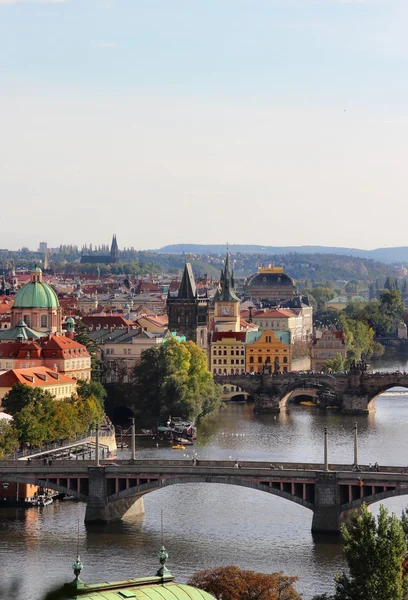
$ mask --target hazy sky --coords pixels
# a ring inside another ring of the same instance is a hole
[[[53,246],[63,243],[108,243],[115,231],[120,247],[155,248],[168,243],[251,243],[277,245],[319,244],[368,248],[408,245],[408,0],[0,0],[0,248],[37,247],[41,240]]]

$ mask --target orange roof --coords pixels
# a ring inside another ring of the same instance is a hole
[[[0,375],[0,388],[11,387],[17,383],[22,383],[32,387],[43,387],[54,386],[60,384],[71,384],[76,382],[72,379],[61,373],[57,372],[45,367],[34,367],[36,368],[14,369],[10,370]]]
[[[73,357],[71,358],[89,357],[88,350],[82,344],[65,336],[50,334],[49,336],[38,340],[38,343],[42,346],[44,358],[66,358]]]

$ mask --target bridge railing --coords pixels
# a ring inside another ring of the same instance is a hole
[[[75,437],[71,439],[67,439],[47,444],[43,447],[24,449],[21,451],[13,453],[8,456],[12,459],[15,459],[27,457],[38,454],[60,449],[66,448],[81,441],[96,437],[96,430],[92,430],[87,433]],[[114,428],[101,428],[99,431],[99,438],[109,437],[116,434]]]
[[[101,462],[101,466],[121,475],[131,476],[139,472],[163,473],[171,471],[182,473],[185,469],[191,472],[203,470],[214,472],[218,470],[232,470],[237,474],[243,471],[247,473],[251,471],[255,472],[259,471],[278,476],[280,472],[315,472],[324,471],[324,465],[320,463],[296,463],[249,461],[239,461],[239,469],[235,467],[235,461],[198,460],[197,464],[193,465],[191,460],[156,460],[142,459],[134,461],[129,459],[112,461],[108,459]],[[56,473],[86,473],[89,467],[96,467],[94,460],[54,460],[50,466],[44,465],[41,459],[34,459],[29,462],[25,461],[14,460],[0,461],[0,473],[24,472],[31,473],[46,473],[51,476]],[[340,476],[375,477],[382,473],[408,475],[408,468],[401,466],[379,466],[379,472],[370,469],[368,465],[360,465],[362,472],[353,472],[353,466],[344,464],[329,464],[329,472],[338,472]]]

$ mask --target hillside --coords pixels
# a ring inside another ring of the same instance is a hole
[[[408,247],[382,248],[371,250],[365,250],[352,248],[317,246],[283,246],[237,245],[229,245],[230,251],[235,254],[239,253],[252,254],[266,254],[270,255],[295,253],[311,255],[316,254],[335,254],[343,257],[343,255],[380,261],[387,263],[396,263],[401,264],[408,263]],[[175,244],[162,247],[151,252],[171,254],[181,254],[185,253],[198,254],[214,254],[225,253],[226,245]]]

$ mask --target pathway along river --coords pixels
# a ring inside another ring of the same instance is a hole
[[[208,484],[177,485],[145,496],[145,514],[143,518],[133,518],[103,526],[86,527],[83,522],[85,506],[80,503],[58,502],[43,509],[0,509],[0,585],[14,575],[20,577],[22,587],[19,597],[25,600],[36,599],[52,584],[71,580],[72,574],[71,565],[76,554],[78,519],[80,555],[84,563],[83,580],[88,581],[103,581],[152,574],[158,566],[157,553],[161,540],[159,512],[163,509],[165,544],[169,552],[169,566],[180,581],[185,580],[197,570],[222,565],[234,564],[244,568],[267,572],[281,570],[286,574],[299,576],[297,588],[306,600],[319,593],[333,590],[333,574],[344,568],[341,544],[337,538],[324,537],[314,538],[310,531],[312,513],[296,504],[257,491],[231,486]],[[321,413],[315,409],[302,406],[292,407],[289,413],[278,416],[253,414],[251,404],[227,405],[217,416],[200,426],[198,442],[194,448],[198,457],[267,460],[321,462],[323,454],[323,427],[328,426],[330,461],[351,463],[353,454],[353,416],[341,415],[334,411]],[[358,419],[361,461],[408,466],[408,392],[394,391],[382,395],[377,401],[377,413]],[[168,446],[138,447],[138,456],[148,458],[182,457],[185,452],[171,450]],[[408,496],[385,501],[385,506],[399,514],[408,502]],[[406,369],[405,363],[399,364],[387,364],[389,370]],[[127,457],[127,451],[119,452],[118,458]],[[377,513],[379,505],[373,505],[372,511]]]

